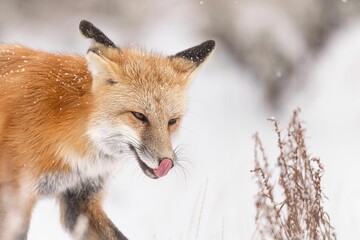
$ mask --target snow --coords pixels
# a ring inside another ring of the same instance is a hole
[[[360,209],[358,205],[360,201],[360,189],[357,183],[360,164],[358,160],[360,138],[359,134],[360,130],[360,97],[359,92],[360,88],[359,79],[360,70],[358,64],[360,60],[360,47],[354,43],[360,42],[360,22],[342,30],[332,40],[313,71],[311,89],[307,95],[303,95],[296,103],[304,106],[302,116],[307,122],[309,139],[308,144],[316,155],[320,156],[325,167],[324,184],[324,190],[329,200],[326,204],[333,224],[336,228],[339,239],[355,239],[360,233],[359,225],[360,221]]]
[[[253,167],[253,146],[252,135],[258,130],[269,156],[273,157],[276,153],[275,135],[272,130],[272,125],[266,120],[271,116],[279,118],[284,128],[294,108],[299,106],[302,110],[300,117],[306,122],[308,140],[307,144],[315,155],[320,157],[325,167],[325,173],[323,179],[324,191],[328,198],[325,204],[339,239],[356,239],[360,234],[360,188],[358,183],[360,131],[360,66],[360,23],[354,23],[339,31],[331,40],[310,70],[308,85],[296,94],[289,94],[280,113],[268,108],[264,103],[263,94],[251,75],[237,63],[232,62],[219,43],[210,61],[198,72],[190,88],[188,111],[179,134],[175,140],[176,145],[183,145],[187,160],[185,164],[186,178],[179,169],[169,172],[168,176],[158,180],[148,179],[141,171],[136,162],[129,162],[111,179],[105,202],[105,210],[113,221],[128,238],[133,240],[150,239],[160,240],[165,239],[250,239],[254,231],[255,206],[253,197],[257,189],[255,182],[250,171]],[[29,21],[23,25],[21,19],[2,26],[0,38],[1,42],[20,42],[29,46],[50,51],[75,51],[85,53],[88,45],[77,32],[78,17],[69,17],[66,23],[51,21],[47,22]],[[199,35],[197,27],[189,28],[192,22],[188,18],[188,6],[181,5],[145,24],[147,28],[140,28],[136,34],[138,44],[147,46],[147,49],[157,49],[169,54],[173,54],[212,37]],[[71,237],[61,229],[59,211],[54,199],[44,199],[39,202],[35,208],[29,233],[29,240],[40,240],[44,239],[65,240]],[[117,25],[109,32],[115,42],[135,41],[134,32],[116,32]],[[95,24],[111,27],[108,22],[94,20]],[[57,31],[52,30],[54,24],[61,29]],[[73,34],[62,39],[62,33]],[[275,74],[281,76],[281,71],[274,70]],[[32,34],[26,35],[31,28]],[[54,31],[54,35],[48,33]]]

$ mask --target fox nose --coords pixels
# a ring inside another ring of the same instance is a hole
[[[166,175],[168,175],[167,174],[173,166],[174,165],[172,160],[168,158],[165,158],[160,161],[159,166],[157,169],[154,169],[154,172],[157,177],[162,177]]]

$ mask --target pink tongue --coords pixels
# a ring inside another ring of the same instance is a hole
[[[160,163],[159,167],[156,169],[154,169],[154,173],[155,173],[157,177],[162,177],[166,175],[169,171],[172,168],[173,164],[172,160],[168,159],[163,159]]]

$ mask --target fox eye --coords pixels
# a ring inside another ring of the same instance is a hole
[[[114,85],[118,83],[114,80],[112,79],[108,79],[106,80],[109,85]]]
[[[177,118],[173,118],[175,119],[170,119],[168,123],[169,126],[176,124],[178,120]]]
[[[137,112],[133,112],[131,113],[135,116],[134,117],[143,122],[147,122],[147,119],[144,114]]]

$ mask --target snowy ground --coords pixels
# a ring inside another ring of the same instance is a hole
[[[284,110],[280,113],[275,113],[265,107],[261,91],[245,70],[232,63],[219,44],[212,58],[196,77],[190,89],[188,113],[180,133],[174,143],[184,145],[187,158],[191,164],[187,165],[188,172],[185,178],[181,172],[172,172],[165,178],[154,181],[143,175],[135,162],[127,163],[110,183],[105,208],[111,218],[128,237],[135,240],[160,239],[186,240],[197,239],[250,239],[254,230],[254,218],[255,210],[253,198],[256,191],[256,186],[250,171],[253,167],[253,142],[251,137],[254,132],[259,131],[270,156],[276,156],[275,137],[270,123],[266,121],[267,117],[274,115],[285,125],[295,107],[299,106],[302,110],[301,118],[307,122],[308,145],[315,156],[320,156],[326,170],[323,179],[324,191],[327,196],[326,209],[329,213],[339,239],[356,239],[360,234],[360,188],[357,174],[360,168],[359,154],[360,136],[360,44],[360,23],[350,25],[333,37],[330,43],[313,66],[307,86],[294,96],[290,95],[284,104]],[[30,47],[56,51],[85,52],[89,43],[77,36],[77,24],[81,18],[77,17],[69,17],[64,26],[59,26],[62,34],[51,30],[51,22],[37,26],[36,22],[23,25],[16,21],[3,28],[0,41],[24,43]],[[159,50],[171,54],[207,39],[186,27],[189,21],[182,20],[187,7],[176,12],[164,14],[161,21],[154,21],[151,30],[141,30],[144,37],[137,40],[109,27],[108,35],[116,37],[115,42],[126,40],[130,42],[134,41],[151,49]],[[60,227],[58,209],[54,200],[44,199],[37,206],[34,213],[29,235],[30,240],[52,239],[57,240],[71,239]],[[71,42],[66,34],[73,34]]]

